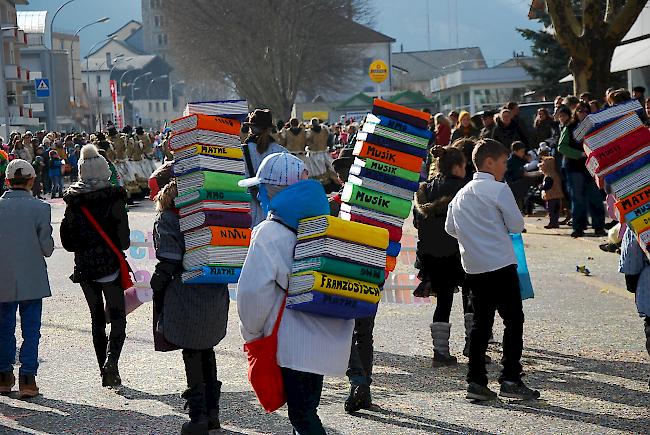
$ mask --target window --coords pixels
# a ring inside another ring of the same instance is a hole
[[[163,102],[163,112],[167,112],[167,103],[165,102]]]
[[[155,27],[160,27],[161,25],[161,17],[159,16],[154,16],[154,23]]]
[[[151,9],[155,8],[155,0],[150,0],[150,8],[153,8]]]
[[[160,103],[158,102],[155,103],[156,108],[156,112],[159,113],[160,111]]]
[[[96,75],[96,83],[101,83],[101,75]]]
[[[98,92],[98,97],[101,98],[102,96],[102,90],[100,89],[98,89],[97,94]]]
[[[161,46],[163,45],[163,36],[162,34],[158,34],[158,45]]]
[[[148,105],[149,112],[152,112],[153,110],[153,106],[152,102],[149,102]]]

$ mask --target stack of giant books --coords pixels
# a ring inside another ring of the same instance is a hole
[[[384,283],[386,262],[386,250],[389,244],[389,235],[386,229],[354,222],[345,221],[339,218],[330,216],[320,216],[301,220],[298,229],[298,242],[295,249],[293,269],[288,291],[287,308],[295,310],[337,318],[349,319],[369,317],[375,315],[380,297],[380,286]]]
[[[627,224],[637,235],[643,249],[648,255],[648,244],[650,240],[650,207],[647,202],[650,197],[650,130],[643,125],[637,113],[642,108],[636,99],[628,102],[617,105],[588,116],[574,131],[574,137],[584,136],[583,146],[587,157],[586,167],[601,187],[607,185],[616,199],[616,208],[619,221]]]
[[[209,101],[191,102],[186,105],[183,116],[187,116],[193,114],[216,115],[239,120],[240,121],[244,121],[248,114],[248,104],[246,100],[221,100],[217,101]]]
[[[363,128],[358,134],[354,150],[356,158],[341,196],[342,201],[340,217],[346,220],[376,226],[388,230],[390,238],[386,272],[394,270],[397,256],[401,249],[402,227],[411,210],[414,193],[419,187],[420,171],[432,134],[427,128],[428,114],[381,100],[375,99],[372,113],[367,115]]]
[[[183,260],[184,271],[182,278],[185,283],[208,284],[225,284],[237,282],[246,256],[251,234],[250,197],[246,190],[238,186],[238,182],[244,178],[244,161],[239,139],[240,122],[233,118],[200,114],[192,114],[172,122],[170,145],[175,157],[172,169],[177,181],[178,193],[176,204],[179,211],[181,231],[184,235],[186,251]]]

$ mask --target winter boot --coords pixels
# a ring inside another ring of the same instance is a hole
[[[449,343],[451,324],[449,323],[437,322],[430,325],[433,342],[434,352],[433,367],[448,366],[457,365],[457,359],[449,354]]]
[[[465,357],[469,358],[470,348],[470,338],[471,332],[473,325],[474,313],[467,313],[464,315],[465,325],[465,344],[463,354]],[[486,354],[485,359],[486,364],[491,364],[492,361],[490,356]]]
[[[118,364],[122,349],[126,336],[124,333],[114,336],[111,333],[109,340],[107,356],[102,372],[102,385],[105,387],[116,387],[121,385],[121,378],[119,372]],[[112,324],[112,328],[115,328],[116,324]]]
[[[188,388],[182,395],[182,398],[186,400],[185,409],[188,409],[188,414],[190,418],[190,421],[183,424],[182,428],[181,435],[207,435],[209,432],[208,417],[206,411],[205,384],[201,384],[192,388]]]
[[[221,428],[219,417],[219,403],[220,399],[222,382],[217,379],[217,372],[216,361],[214,351],[210,350],[202,352],[203,377],[204,375],[205,385],[206,409],[209,422],[209,430],[217,430]]]
[[[350,393],[344,404],[344,408],[345,412],[350,413],[358,411],[362,409],[370,409],[372,406],[372,402],[370,388],[368,385],[358,385],[352,384],[350,389]]]

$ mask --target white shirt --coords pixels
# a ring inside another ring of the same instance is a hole
[[[253,231],[250,246],[238,284],[237,301],[241,335],[248,342],[271,334],[284,297],[284,291],[287,287],[291,272],[296,241],[296,235],[281,224],[269,220],[261,222]],[[337,319],[285,309],[279,330],[277,359],[280,366],[303,372],[333,376],[344,376],[348,365],[354,324],[354,320]]]
[[[469,183],[459,191],[449,205],[445,228],[447,232],[458,240],[460,249],[463,268],[469,274],[479,274],[494,271],[517,263],[509,233],[521,233],[524,228],[524,220],[509,186],[505,183],[497,182],[492,174],[477,172]]]

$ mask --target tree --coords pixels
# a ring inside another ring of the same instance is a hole
[[[573,2],[565,0],[546,0],[547,9],[552,21],[556,39],[570,56],[569,67],[574,77],[574,93],[590,92],[594,95],[603,95],[611,82],[610,68],[614,50],[630,29],[645,6],[648,0],[582,0],[580,3],[581,9],[577,12]]]
[[[348,43],[351,20],[368,22],[373,16],[366,0],[248,0],[244,2],[236,0],[171,0],[166,3],[171,18],[169,31],[170,47],[180,69],[179,73],[187,81],[199,83],[215,77],[232,83],[237,93],[254,105],[270,108],[276,117],[287,119],[299,93],[324,89],[337,89],[350,74],[358,73],[361,61]]]
[[[558,43],[553,34],[549,29],[551,22],[550,16],[543,12],[537,16],[538,21],[544,26],[541,30],[523,29],[519,28],[515,29],[526,39],[532,42],[531,51],[537,62],[531,65],[523,64],[523,66],[539,83],[536,93],[549,99],[557,95],[565,95],[568,87],[567,84],[559,83],[559,81],[570,73],[568,66],[569,56],[564,48]]]

